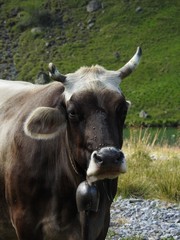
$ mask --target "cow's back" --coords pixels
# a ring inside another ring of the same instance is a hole
[[[0,106],[4,104],[8,99],[14,96],[19,93],[25,92],[35,87],[32,83],[20,81],[1,80],[0,80]]]

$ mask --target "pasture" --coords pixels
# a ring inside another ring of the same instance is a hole
[[[144,132],[142,129],[138,130],[139,134],[136,129],[130,131],[130,137],[125,140],[123,148],[127,158],[128,169],[127,173],[119,177],[119,189],[118,193],[125,197],[150,198],[156,198],[172,202],[180,202],[180,153],[178,145],[179,145],[180,141],[178,138],[178,128],[177,131],[177,139],[176,143],[172,146],[166,143],[166,141],[157,143],[158,142],[159,132],[153,135],[153,139],[152,137],[151,130],[147,128]]]

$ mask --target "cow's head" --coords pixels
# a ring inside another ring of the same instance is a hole
[[[135,68],[139,62],[142,50],[138,47],[137,51],[130,61],[117,71],[109,71],[98,65],[90,67],[83,67],[74,73],[62,75],[51,62],[49,65],[50,75],[54,80],[62,82],[65,88],[64,95],[64,102],[63,107],[66,111],[52,108],[39,108],[32,112],[25,122],[24,129],[26,134],[33,138],[40,139],[49,139],[58,136],[61,130],[62,126],[66,126],[66,144],[68,144],[69,154],[73,167],[76,172],[81,172],[86,171],[87,179],[91,182],[98,180],[107,178],[111,179],[126,171],[125,157],[121,150],[123,141],[122,137],[123,127],[129,103],[126,100],[119,87],[121,80],[130,74]]]

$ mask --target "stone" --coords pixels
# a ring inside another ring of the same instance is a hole
[[[135,11],[137,12],[135,13],[138,13],[142,11],[143,10],[141,6],[138,6]]]
[[[148,117],[149,116],[148,113],[143,110],[141,110],[139,114],[140,119],[141,118],[145,118],[144,119]]]
[[[91,29],[94,25],[96,23],[91,22],[93,23],[89,23],[87,27],[87,29]]]
[[[38,34],[42,32],[42,29],[39,27],[34,27],[36,28],[32,28],[31,31],[32,34]]]
[[[128,199],[123,199],[120,197],[111,205],[111,221],[109,231],[109,233],[113,232],[113,236],[110,234],[106,237],[106,240],[119,240],[124,238],[128,238],[132,239],[136,238],[146,240],[161,240],[165,238],[171,238],[175,240],[180,239],[179,222],[178,224],[179,216],[179,205],[177,206],[173,204],[164,202],[159,200],[154,200],[136,199],[132,198]]]
[[[20,8],[18,7],[14,8],[13,8],[10,13],[9,17],[12,18],[17,16],[20,10]]]
[[[120,54],[117,50],[114,54],[114,56],[117,60],[118,59],[120,58]]]
[[[97,0],[91,0],[86,7],[87,12],[91,13],[92,12],[96,11],[102,8],[102,6],[101,2],[100,2]]]
[[[45,84],[50,82],[50,78],[49,75],[42,71],[40,71],[37,76],[35,82],[35,84]]]
[[[53,40],[45,43],[45,47],[47,47],[47,48],[52,46],[56,44],[57,43]]]
[[[129,203],[134,203],[143,202],[145,200],[141,199],[137,199],[133,198],[135,199],[129,199]]]

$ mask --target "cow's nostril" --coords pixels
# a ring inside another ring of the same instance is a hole
[[[119,151],[118,156],[115,158],[114,163],[119,164],[121,161],[122,163],[124,159],[124,155],[122,151]]]
[[[114,163],[117,164],[119,164],[120,163],[122,159],[119,157],[115,159],[114,158]]]
[[[94,153],[94,158],[96,163],[101,164],[103,163],[103,160],[101,156],[96,153]]]

